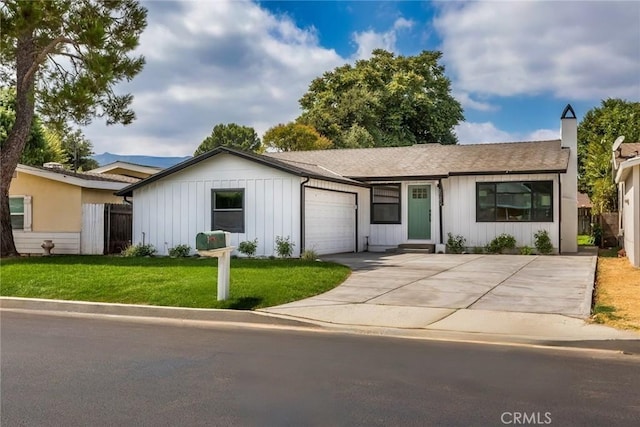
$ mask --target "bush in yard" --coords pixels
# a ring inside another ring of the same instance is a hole
[[[318,260],[318,254],[313,250],[306,249],[303,253],[302,253],[300,258],[305,261],[315,261],[317,258]]]
[[[524,246],[520,248],[520,254],[523,255],[531,255],[532,253],[532,248],[528,246]]]
[[[176,258],[184,257],[188,257],[189,256],[191,251],[191,247],[190,246],[185,244],[181,244],[169,249],[168,254],[169,252],[169,256]]]
[[[258,243],[258,239],[256,237],[256,239],[249,241],[244,241],[240,243],[238,247],[238,251],[245,255],[249,257],[253,257],[255,254],[257,250]]]
[[[516,246],[516,240],[514,236],[504,233],[492,240],[489,244],[485,246],[486,251],[493,254],[501,254],[506,249],[514,249]]]
[[[157,252],[154,246],[150,244],[139,244],[135,245],[130,245],[122,251],[122,256],[127,257],[136,257],[153,256]]]
[[[276,252],[280,257],[284,258],[288,258],[292,255],[295,244],[290,241],[290,235],[285,238],[281,236],[276,236]]]
[[[534,234],[535,242],[535,246],[539,254],[550,254],[553,250],[553,246],[547,230],[540,230]]]
[[[464,253],[465,249],[466,240],[463,236],[459,235],[454,236],[450,231],[448,234],[447,246],[446,244],[448,254],[449,253],[458,254]]]

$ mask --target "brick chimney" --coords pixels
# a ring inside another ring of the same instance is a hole
[[[577,119],[574,110],[568,103],[561,116],[561,145],[564,149],[568,149],[570,154],[566,173],[562,174],[560,178],[561,188],[561,224],[560,229],[561,233],[560,240],[561,248],[561,253],[575,253],[578,251],[577,238],[578,230],[577,183]]]

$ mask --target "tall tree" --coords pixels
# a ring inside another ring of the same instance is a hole
[[[406,57],[378,49],[373,51],[371,59],[356,61],[354,66],[348,64],[337,68],[312,81],[307,92],[299,101],[303,112],[298,121],[312,126],[329,139],[338,147],[361,146],[394,146],[429,143],[456,144],[457,140],[452,128],[464,119],[462,107],[451,95],[450,80],[444,75],[444,67],[438,63],[441,57],[441,52],[424,51],[418,55]]]
[[[2,80],[16,89],[15,122],[0,150],[0,256],[9,256],[17,254],[12,234],[8,198],[10,182],[28,138],[36,108],[45,119],[60,122],[70,119],[81,124],[88,124],[93,117],[106,117],[106,124],[129,123],[136,117],[130,107],[132,94],[118,95],[114,92],[114,86],[121,81],[130,80],[143,69],[144,59],[140,56],[129,56],[138,45],[140,35],[146,26],[147,11],[134,0],[37,0],[31,1],[3,0],[0,6],[0,20],[2,24],[2,42],[0,46],[0,60],[4,66]]]
[[[34,116],[26,143],[19,162],[26,165],[39,166],[47,162],[63,162],[64,158],[60,144],[56,138],[52,138],[52,134],[42,123],[38,116]],[[0,88],[0,146],[4,145],[9,133],[15,122],[15,90],[12,88]]]
[[[291,122],[287,124],[279,124],[266,131],[263,137],[263,141],[266,146],[281,151],[292,151],[321,150],[331,148],[333,145],[331,141],[325,137],[321,136],[313,127],[295,122]]]
[[[71,169],[75,171],[80,170],[85,171],[99,167],[98,162],[91,157],[94,153],[92,143],[84,135],[80,129],[73,130],[68,126],[65,125],[60,137],[61,145],[64,155],[64,163]]]
[[[233,123],[228,124],[219,124],[215,125],[210,135],[206,137],[194,152],[194,156],[202,154],[219,146],[224,146],[245,151],[260,153],[263,149],[260,139],[252,127],[243,126]]]
[[[578,145],[579,187],[580,191],[585,192],[590,196],[594,207],[594,213],[598,213],[616,209],[616,204],[617,193],[613,177],[611,160],[612,156],[612,144],[618,136],[625,136],[625,142],[640,142],[640,102],[629,102],[625,100],[611,98],[602,101],[600,106],[592,109],[587,112],[578,126]]]

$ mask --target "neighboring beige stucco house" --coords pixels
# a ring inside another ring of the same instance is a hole
[[[123,203],[124,199],[113,193],[138,180],[121,176],[84,173],[67,171],[56,164],[50,164],[49,167],[18,166],[9,191],[13,231],[17,251],[24,254],[42,254],[41,243],[46,239],[52,239],[55,245],[54,254],[81,254],[81,239],[83,231],[83,204]]]
[[[622,234],[622,242],[628,258],[633,266],[640,268],[640,143],[624,143],[621,144],[614,163],[615,171],[615,181],[618,186],[619,196],[620,233]]]

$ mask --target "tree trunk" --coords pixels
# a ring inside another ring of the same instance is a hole
[[[32,32],[28,32],[22,35],[17,41],[16,64],[16,117],[14,125],[0,150],[0,257],[14,256],[18,255],[13,237],[9,204],[9,189],[12,178],[27,141],[30,131],[34,114],[34,101],[33,94],[35,73],[28,76],[28,71],[34,63],[37,54]]]

